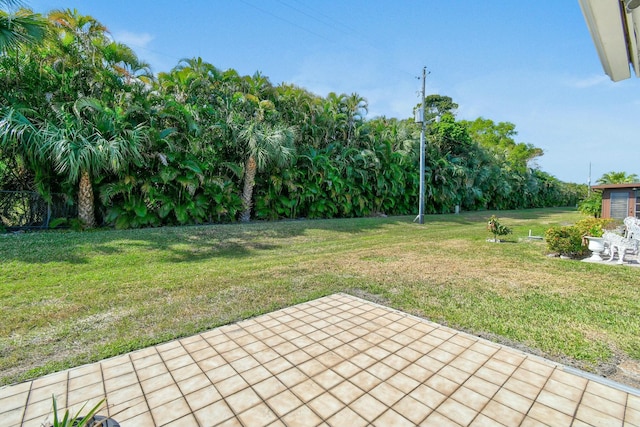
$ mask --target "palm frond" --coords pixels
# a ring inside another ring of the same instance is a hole
[[[244,173],[244,168],[242,164],[235,163],[231,162],[224,162],[220,165],[228,170],[237,178],[242,178],[242,177]]]
[[[13,49],[17,49],[23,46],[43,40],[47,30],[47,24],[40,16],[24,9],[21,9],[14,13],[8,13],[0,10],[0,53]]]
[[[20,7],[24,5],[24,3],[20,0],[0,0],[0,6],[11,7]]]

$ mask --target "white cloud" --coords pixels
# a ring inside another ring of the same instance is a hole
[[[119,31],[113,34],[114,39],[120,43],[127,45],[132,48],[145,48],[156,38],[152,35],[147,33],[136,33],[125,30]]]
[[[146,33],[138,33],[126,30],[121,30],[112,33],[113,39],[130,47],[136,54],[138,58],[150,64],[153,72],[167,71],[177,64],[178,60],[170,55],[164,53],[153,49],[153,42],[156,37],[152,34]]]
[[[606,75],[602,74],[603,75],[597,75],[580,79],[576,79],[569,82],[569,86],[580,88],[588,88],[605,84],[609,83],[610,79]]]

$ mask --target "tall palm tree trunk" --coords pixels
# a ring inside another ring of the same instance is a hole
[[[85,170],[81,174],[79,185],[78,198],[78,218],[86,229],[95,227],[94,196],[89,172]]]
[[[240,216],[240,222],[249,222],[250,220],[252,204],[252,196],[255,183],[255,179],[257,168],[257,164],[254,156],[250,155],[245,163],[245,167],[243,183],[243,189],[242,198],[244,210]]]

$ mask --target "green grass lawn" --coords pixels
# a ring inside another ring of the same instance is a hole
[[[640,270],[613,265],[598,265],[546,257],[544,243],[525,239],[530,231],[541,236],[550,225],[574,223],[582,216],[573,210],[550,209],[497,212],[501,222],[515,231],[501,244],[487,242],[486,220],[494,211],[456,215],[427,216],[424,226],[413,223],[413,217],[275,222],[115,231],[26,233],[0,236],[0,386],[191,334],[336,292],[347,292],[475,334],[528,349],[561,362],[596,372],[622,360],[640,361]]]

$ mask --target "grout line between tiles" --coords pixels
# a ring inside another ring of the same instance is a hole
[[[437,409],[450,399],[453,394],[462,387],[468,382],[470,378],[473,378],[478,371],[485,366],[488,362],[492,360],[495,355],[499,350],[498,349],[489,357],[461,384],[443,400],[440,404],[433,408],[433,412],[437,411]],[[496,394],[501,390],[508,379],[511,378],[511,374],[498,388],[480,410],[476,411],[476,414],[470,423],[472,423],[482,412],[490,402],[492,402]],[[449,363],[442,365],[442,367],[433,374],[436,375],[443,369],[451,364]],[[516,369],[521,366],[526,358],[521,360]],[[454,333],[450,338],[442,342],[444,343],[448,341],[456,335]],[[421,422],[424,422],[429,416],[428,414]],[[459,354],[453,361],[460,357],[462,357]],[[480,339],[478,339],[473,342],[475,343],[479,342]],[[451,421],[455,422],[454,420]]]
[[[471,337],[478,342],[484,343],[496,347],[501,347],[531,359],[554,365],[564,371],[578,376],[616,389],[640,397],[640,389],[625,385],[591,373],[557,362],[535,354],[528,353],[510,346],[492,341],[485,338],[468,333],[455,330],[443,325],[434,322],[426,318],[421,317],[408,313],[406,313],[391,307],[387,307],[379,303],[363,299],[357,296],[343,293],[338,293],[338,295],[344,295],[378,307],[382,309],[386,309],[395,313],[416,319],[421,322],[426,323],[438,329],[445,331],[449,331],[453,334],[463,333]]]
[[[191,414],[195,412],[192,407],[178,383],[171,370],[169,370],[169,373],[176,384],[180,393],[180,394],[187,405]],[[179,345],[184,349],[189,357],[192,361],[198,368],[203,375],[205,373],[202,369],[193,358],[191,354],[188,349],[184,346],[180,340],[178,340]],[[197,418],[194,414],[193,417],[198,425],[198,426],[202,426],[201,425]]]
[[[104,370],[102,362],[99,362],[101,380],[102,382],[102,388],[104,395],[104,402],[106,407],[105,408],[107,411],[107,417],[112,417],[112,415],[109,407],[109,403],[107,399],[108,396],[106,388],[106,382],[104,374]],[[67,385],[67,395],[69,394],[70,383],[70,379],[69,378]],[[130,356],[128,356],[128,357],[130,361]],[[68,401],[68,397],[67,396],[67,401]]]
[[[581,392],[579,401],[578,402],[572,416],[573,420],[577,419],[576,418],[581,405],[585,394],[588,387],[588,382],[587,382]]]
[[[149,413],[153,420],[153,416],[147,399],[147,395],[142,384],[142,382],[138,374],[138,370],[135,365],[135,361],[132,359],[131,354],[133,353],[129,353],[128,358],[132,365],[135,375],[137,379],[137,383],[142,393],[142,395],[145,404]],[[156,346],[153,346],[155,353],[160,357],[161,361],[162,359],[156,347]],[[131,408],[129,406],[122,411],[129,409]],[[143,414],[143,412],[135,416]]]
[[[22,426],[24,423],[27,410],[33,389],[34,380],[33,382],[33,379],[30,383],[26,401],[22,411],[22,414],[19,425]]]
[[[555,367],[547,377],[545,383],[539,388],[537,393],[533,402],[526,412],[525,419],[529,414],[534,405],[537,401],[540,395],[545,388],[552,376],[554,371],[559,367]],[[575,417],[580,406],[579,402],[572,416],[572,422],[575,421]],[[586,387],[583,391],[580,400],[581,402],[583,396],[586,389]],[[558,411],[554,408],[549,408],[556,411]],[[528,359],[524,358],[523,362]],[[539,404],[546,406],[542,403]],[[536,419],[538,418],[532,417],[530,417]],[[539,421],[543,422],[540,419]]]

